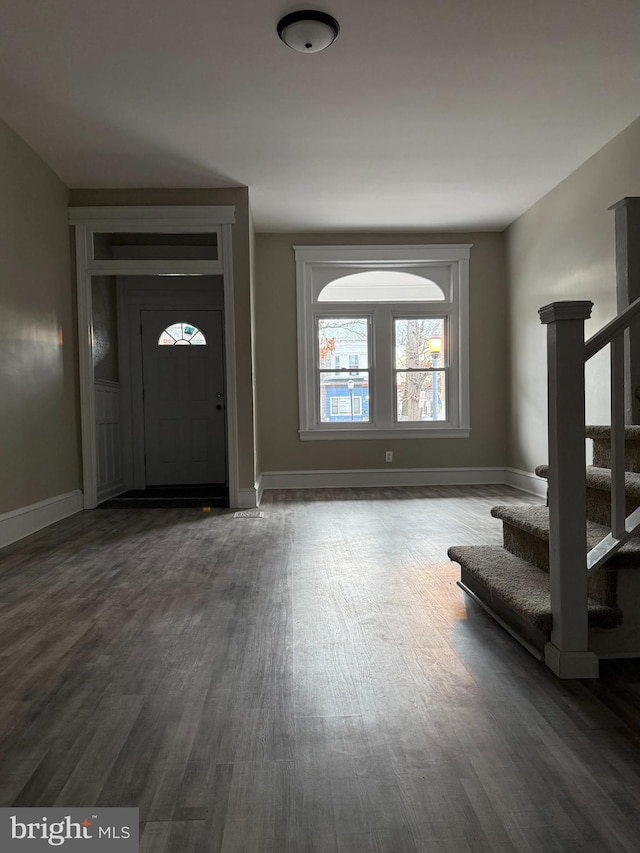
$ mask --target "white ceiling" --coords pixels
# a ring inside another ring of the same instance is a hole
[[[0,114],[44,159],[69,187],[200,187],[248,185],[257,230],[422,229],[501,229],[636,118],[640,112],[640,3],[636,0],[333,0],[315,7],[335,15],[342,28],[337,41],[323,53],[304,55],[290,50],[277,39],[276,23],[283,14],[308,5],[259,0],[0,0]]]

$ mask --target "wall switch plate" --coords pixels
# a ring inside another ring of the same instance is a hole
[[[391,451],[386,451],[385,454],[385,462],[392,462],[393,460],[393,452]]]

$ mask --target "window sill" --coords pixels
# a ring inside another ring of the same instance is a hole
[[[360,428],[350,429],[329,429],[299,430],[299,436],[301,441],[328,440],[355,440],[420,439],[438,439],[469,438],[471,430],[467,427],[452,427],[392,429],[364,429]]]

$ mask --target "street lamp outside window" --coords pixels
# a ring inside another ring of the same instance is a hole
[[[428,345],[433,369],[432,378],[432,421],[438,420],[438,391],[437,382],[439,374],[436,371],[439,365],[439,358],[441,351],[441,338],[437,337],[429,338]]]
[[[350,401],[351,421],[355,420],[354,419],[353,398],[354,380],[348,380],[347,385],[350,395]]]

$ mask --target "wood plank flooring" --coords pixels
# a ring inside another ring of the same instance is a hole
[[[638,851],[640,847],[640,663],[603,663],[600,682],[559,682],[456,587],[457,568],[445,558],[449,544],[501,543],[501,524],[488,515],[492,504],[531,500],[506,486],[267,492],[263,519],[236,519],[226,510],[109,510],[81,513],[0,552],[0,806],[139,806],[142,853],[360,853],[556,851]]]

